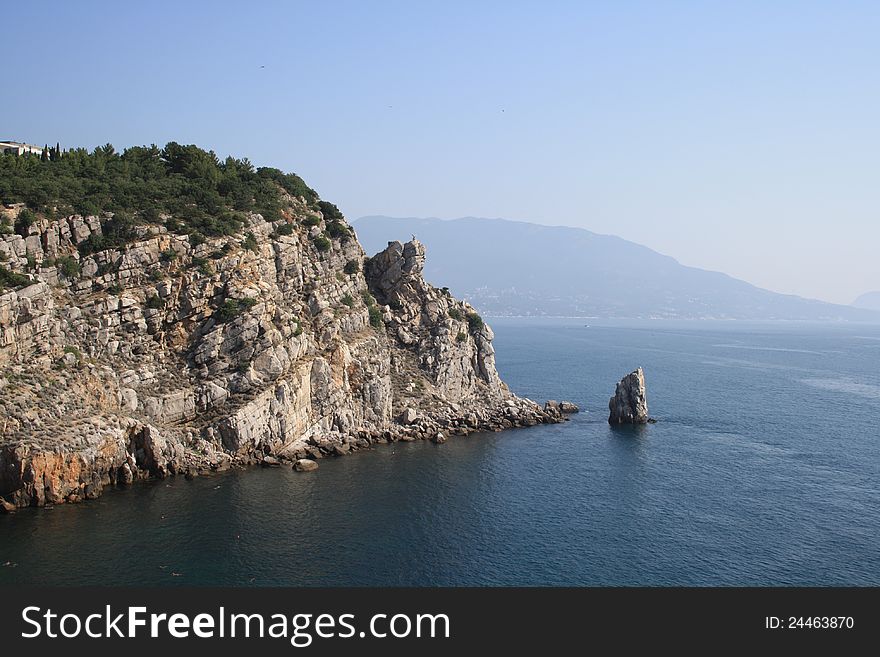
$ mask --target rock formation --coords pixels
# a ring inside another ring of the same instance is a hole
[[[649,421],[644,373],[640,366],[637,370],[627,375],[617,384],[615,393],[609,402],[610,415],[608,420],[610,425],[629,424],[644,424]]]
[[[98,496],[106,486],[178,474],[189,476],[245,464],[297,463],[299,469],[314,467],[302,461],[340,455],[389,441],[423,439],[443,442],[448,436],[561,421],[561,411],[549,412],[509,391],[495,369],[492,331],[469,306],[422,279],[425,249],[419,242],[394,243],[368,260],[349,226],[335,218],[333,231],[315,205],[289,195],[281,218],[271,222],[252,212],[238,234],[201,240],[168,231],[163,225],[142,225],[131,242],[86,255],[77,245],[103,231],[99,217],[39,218],[21,234],[0,233],[0,258],[6,268],[30,277],[30,285],[0,293],[0,495],[16,506],[73,502]]]
[[[558,417],[565,415],[577,413],[579,412],[579,407],[570,401],[565,401],[559,402],[555,400],[548,400],[545,404],[544,411]]]

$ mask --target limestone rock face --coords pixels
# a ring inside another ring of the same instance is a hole
[[[181,474],[189,477],[238,465],[321,459],[399,440],[444,440],[450,436],[562,421],[562,417],[510,393],[496,372],[491,330],[469,305],[428,284],[422,276],[427,251],[419,241],[395,242],[368,261],[351,228],[337,221],[331,235],[321,213],[301,199],[289,198],[282,218],[271,223],[258,214],[249,215],[239,234],[194,242],[161,226],[143,226],[130,244],[83,256],[77,245],[103,231],[100,218],[75,216],[34,222],[27,237],[0,233],[0,249],[6,269],[31,277],[31,285],[0,293],[0,498],[17,507],[79,501],[99,495],[108,486]],[[65,273],[52,264],[66,257],[80,262],[79,272]],[[248,232],[256,239],[256,251],[242,246]],[[324,235],[331,247],[318,249],[315,238]]]
[[[615,393],[609,402],[609,424],[613,425],[626,424],[646,424],[649,420],[644,372],[640,366],[637,370],[627,375],[617,384]]]
[[[384,322],[401,347],[406,347],[417,356],[417,366],[427,374],[433,384],[439,387],[448,399],[458,403],[481,395],[499,401],[510,395],[496,371],[491,329],[480,320],[471,306],[458,300],[426,283],[422,276],[425,259],[425,247],[415,239],[404,244],[395,241],[369,261],[366,276],[371,289],[375,291],[377,301],[388,310],[383,315]]]

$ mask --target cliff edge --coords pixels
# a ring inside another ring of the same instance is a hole
[[[561,421],[560,415],[510,393],[495,369],[491,330],[469,305],[426,283],[422,276],[426,248],[418,242],[394,243],[370,259],[341,215],[330,217],[307,198],[286,194],[280,216],[271,222],[255,211],[246,213],[239,228],[227,235],[198,239],[170,230],[168,221],[137,226],[123,245],[106,240],[113,215],[38,216],[14,234],[0,234],[0,264],[15,283],[0,290],[0,494],[16,506],[56,504],[97,497],[106,486],[177,474],[192,476],[237,465],[342,455],[381,442],[422,439],[445,440],[445,436]]]

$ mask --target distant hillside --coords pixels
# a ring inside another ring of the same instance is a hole
[[[853,307],[858,308],[876,311],[880,311],[880,291],[872,291],[861,295],[851,304]]]
[[[578,228],[546,226],[500,219],[465,218],[453,220],[372,216],[359,219],[353,225],[368,254],[384,249],[389,240],[407,240],[413,234],[427,246],[429,256],[424,274],[431,281],[448,286],[453,293],[467,298],[484,313],[502,315],[770,319],[834,319],[865,320],[880,319],[880,313],[774,293],[721,273],[683,266],[672,258],[615,236],[602,235]]]

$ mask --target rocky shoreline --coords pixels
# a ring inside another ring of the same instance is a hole
[[[15,488],[11,495],[0,496],[0,513],[13,513],[21,507],[75,503],[98,498],[109,488],[130,486],[138,482],[177,476],[192,478],[235,469],[284,466],[306,471],[311,470],[297,465],[304,460],[314,462],[326,458],[345,456],[380,445],[421,440],[442,444],[450,438],[565,422],[567,415],[578,410],[570,404],[563,413],[555,403],[543,408],[525,399],[513,404],[496,411],[463,418],[446,417],[416,420],[407,425],[395,424],[379,432],[360,431],[354,434],[328,434],[320,437],[312,436],[305,443],[278,451],[256,452],[238,455],[216,452],[202,459],[193,457],[193,452],[163,440],[153,427],[133,427],[126,450],[114,450],[110,441],[97,451],[35,452],[25,444],[0,447],[0,470],[6,473],[5,486]]]
[[[74,216],[34,221],[26,235],[0,233],[0,256],[8,269],[30,279],[30,284],[0,294],[0,494],[2,511],[98,498],[107,487],[176,475],[191,476],[255,464],[274,465],[348,454],[381,443],[418,440],[442,442],[453,436],[559,422],[576,409],[568,403],[540,405],[512,394],[495,370],[492,332],[470,305],[431,285],[422,276],[426,249],[418,242],[394,243],[368,259],[342,216],[326,216],[303,198],[288,197],[282,219],[270,222],[253,213],[239,234],[196,242],[156,225],[141,226],[138,238],[125,245],[91,253],[81,247],[101,235],[108,218]]]

